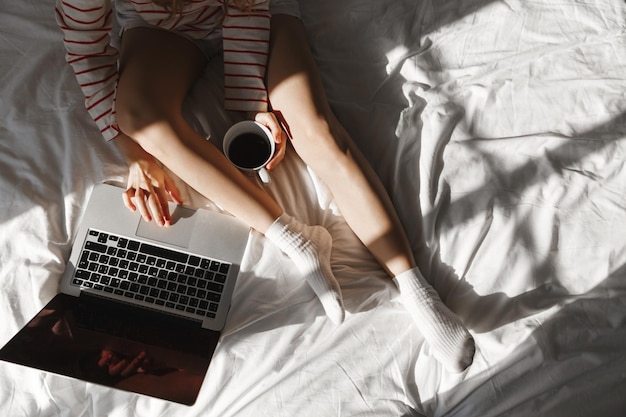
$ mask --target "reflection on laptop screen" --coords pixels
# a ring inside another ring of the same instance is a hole
[[[0,351],[0,359],[110,387],[126,390],[189,405],[195,402],[219,338],[219,333],[204,329],[197,323],[184,323],[166,315],[122,305],[92,296],[86,295],[75,297],[59,294]]]

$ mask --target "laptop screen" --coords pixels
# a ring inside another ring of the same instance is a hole
[[[0,351],[0,359],[22,365],[102,385],[189,405],[195,402],[220,336],[219,332],[203,329],[200,324],[171,315],[125,305],[85,294],[78,297],[58,294],[12,339]]]

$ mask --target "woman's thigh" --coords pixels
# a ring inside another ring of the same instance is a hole
[[[329,148],[336,148],[338,143],[342,149],[348,145],[349,139],[331,111],[317,67],[309,48],[305,30],[302,22],[293,17],[285,15],[272,16],[270,51],[267,76],[270,101],[273,109],[283,116],[292,137],[294,146],[303,159],[316,153],[316,148],[327,153]]]
[[[206,64],[205,55],[193,42],[179,35],[161,29],[148,27],[137,27],[126,31],[122,38],[120,58],[120,76],[116,101],[116,110],[121,124],[124,117],[134,118],[133,123],[146,119],[145,123],[151,122],[149,118],[175,117],[180,116],[182,103],[186,95]]]

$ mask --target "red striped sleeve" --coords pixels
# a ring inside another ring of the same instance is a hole
[[[231,96],[224,99],[228,103],[239,103],[245,107],[245,108],[252,107],[252,111],[258,109],[258,104],[268,105],[268,99],[246,97],[235,97]],[[247,102],[250,102],[250,106],[246,105]],[[248,110],[239,109],[238,110],[246,111]],[[258,111],[263,111],[265,110],[256,110]]]
[[[117,74],[115,73],[111,73],[106,76],[107,77],[101,79],[91,80],[87,82],[81,83],[79,84],[81,88],[91,87],[92,86],[100,84],[107,84],[111,79],[112,78],[117,76]],[[88,73],[89,71],[85,72],[82,73]]]
[[[112,112],[112,108],[110,109],[108,109],[103,113],[98,116],[94,117],[94,121],[98,122],[99,120],[108,115]]]
[[[112,99],[115,93],[115,91],[113,90],[103,97],[93,102],[88,106],[87,105],[87,110],[90,110],[97,106],[106,100]]]
[[[74,40],[66,38],[63,39],[66,44],[70,43],[82,45],[101,44],[105,39],[108,40],[109,35],[110,34],[106,33],[100,37],[94,39],[80,40]]]
[[[264,83],[268,52],[269,38],[269,14],[267,1],[256,5],[252,12],[238,10],[229,6],[222,26],[223,38],[225,85],[225,107],[230,110],[257,111],[266,111],[268,102],[266,87]]]
[[[243,38],[225,37],[224,35],[223,40],[228,42],[232,41],[236,41],[255,42],[267,44],[269,43],[269,39],[265,39],[247,38]]]
[[[249,90],[266,91],[266,89],[262,87],[252,87],[237,85],[225,85],[225,89],[232,89],[245,90]]]
[[[87,13],[102,10],[102,6],[97,7],[85,8],[81,8],[65,1],[60,2],[66,7],[66,8],[75,10],[81,13]]]
[[[87,68],[81,71],[76,71],[75,73],[77,76],[80,75],[95,71],[96,71],[104,69],[110,69],[112,65],[110,64],[106,64],[108,65],[104,65],[96,67],[91,68]]]
[[[86,109],[106,139],[110,139],[116,136],[117,132],[114,105],[115,93],[117,82],[117,68],[118,52],[110,46],[110,38],[109,34],[112,28],[113,18],[110,0],[57,0],[55,11],[56,21],[64,35],[63,40],[66,51],[66,60],[71,66],[75,74],[79,85],[85,96],[85,103]]]

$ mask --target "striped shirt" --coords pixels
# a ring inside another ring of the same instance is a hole
[[[169,30],[175,30],[193,39],[201,39],[221,29],[224,53],[225,95],[225,108],[229,110],[254,111],[266,111],[268,100],[264,81],[269,41],[269,13],[267,0],[259,0],[252,11],[243,11],[230,6],[224,9],[222,0],[190,0],[180,13],[173,13],[154,4],[149,0],[118,0],[118,7],[132,7],[144,21],[151,25]],[[110,0],[57,0],[56,11],[57,22],[64,34],[64,45],[66,49],[66,60],[72,67],[86,99],[85,103],[88,111],[107,140],[114,138],[119,132],[115,115],[115,98],[118,76],[118,51],[110,45],[110,33],[113,27],[114,12]]]

